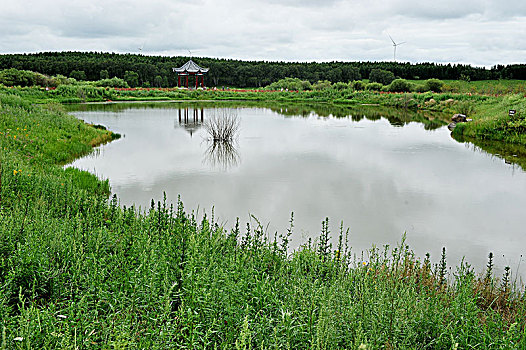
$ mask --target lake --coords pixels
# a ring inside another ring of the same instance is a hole
[[[263,224],[269,236],[286,231],[292,211],[294,215],[293,249],[319,236],[322,220],[328,216],[333,237],[337,236],[341,220],[349,230],[349,243],[357,255],[372,246],[396,245],[406,233],[406,241],[419,257],[429,252],[434,263],[439,261],[442,247],[446,247],[449,265],[456,265],[464,255],[479,273],[486,263],[489,251],[494,253],[496,266],[510,265],[515,272],[526,251],[526,173],[519,166],[511,164],[468,143],[460,143],[452,139],[442,117],[437,117],[375,107],[333,108],[329,106],[199,103],[164,103],[151,104],[106,104],[77,106],[71,113],[87,122],[100,124],[123,135],[121,139],[100,147],[92,154],[69,164],[109,179],[111,187],[122,205],[148,208],[152,199],[161,201],[165,192],[169,202],[176,202],[179,194],[187,211],[210,215],[213,207],[216,220],[231,229],[238,216],[241,223],[253,222],[252,215]],[[214,146],[207,138],[203,123],[212,116],[226,114],[239,117],[240,125],[237,141],[227,146]]]

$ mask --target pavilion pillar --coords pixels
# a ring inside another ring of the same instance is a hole
[[[204,89],[204,73],[201,77],[201,85]]]
[[[186,88],[188,88],[188,75],[186,75]]]
[[[197,90],[198,84],[198,75],[195,75],[195,87]]]
[[[180,87],[180,77],[181,77],[178,73],[178,85],[176,86]]]

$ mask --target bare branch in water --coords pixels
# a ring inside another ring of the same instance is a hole
[[[204,127],[207,132],[209,136],[209,140],[216,142],[231,142],[237,137],[239,130],[240,123],[239,119],[235,110],[231,109],[223,109],[211,114],[211,115],[204,123]]]
[[[213,167],[219,167],[225,170],[231,167],[239,165],[240,160],[240,156],[234,144],[239,132],[240,122],[236,110],[232,109],[223,109],[219,110],[215,110],[203,124],[205,129],[208,134],[208,146],[204,156],[204,160]]]

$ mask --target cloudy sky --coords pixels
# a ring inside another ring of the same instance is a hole
[[[0,53],[23,53],[49,51],[95,51],[171,55],[188,55],[188,49],[195,56],[199,56],[253,60],[292,61],[385,61],[393,59],[393,47],[389,35],[397,42],[406,42],[398,47],[396,55],[398,61],[420,62],[463,63],[486,66],[526,62],[526,0],[257,0],[0,0]]]

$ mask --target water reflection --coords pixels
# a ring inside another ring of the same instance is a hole
[[[418,122],[423,124],[426,130],[435,130],[447,124],[448,116],[442,113],[435,113],[424,111],[415,111],[408,109],[401,109],[388,108],[380,106],[348,106],[342,105],[320,104],[311,105],[307,104],[293,104],[295,105],[277,106],[268,107],[275,112],[288,117],[299,117],[297,116],[307,117],[315,115],[321,117],[348,118],[356,122],[366,119],[371,121],[375,121],[386,118],[392,126],[404,126],[412,122]]]
[[[197,130],[203,126],[204,122],[204,108],[201,107],[200,110],[196,108],[192,109],[191,114],[189,107],[183,108],[178,108],[178,125],[175,125],[185,129],[190,135],[192,137]]]
[[[517,165],[524,171],[526,171],[526,147],[519,145],[511,144],[499,141],[491,141],[475,139],[463,137],[455,137],[451,135],[457,142],[465,143],[467,147],[473,149],[474,151],[491,155],[503,160],[506,164]]]
[[[76,105],[65,105],[66,109],[72,111],[98,111],[118,113],[126,111],[131,108],[152,109],[171,109],[178,108],[182,114],[178,126],[185,128],[191,136],[202,126],[205,110],[221,108],[245,108],[249,107],[266,108],[286,117],[305,118],[313,116],[321,118],[333,117],[338,119],[347,118],[356,122],[364,120],[377,121],[383,118],[387,119],[390,125],[398,127],[404,126],[415,122],[423,124],[425,130],[437,130],[449,123],[450,114],[422,111],[415,111],[402,108],[398,109],[379,106],[357,105],[336,105],[324,103],[291,103],[235,101],[194,102],[184,101],[159,101],[157,102],[124,102],[100,103]],[[496,156],[507,163],[519,165],[522,169],[526,169],[526,148],[522,146],[511,145],[496,141],[484,141],[464,138],[455,140],[461,143],[465,142],[475,145],[474,150]],[[184,110],[189,110],[187,120],[184,114]],[[195,118],[195,112],[201,114]]]
[[[188,109],[194,111],[189,115],[188,120],[193,120],[192,114],[197,110],[203,110],[223,108],[235,109],[252,107],[259,108],[267,108],[286,117],[304,117],[316,116],[321,117],[347,118],[357,122],[365,119],[375,121],[386,118],[392,126],[402,126],[414,122],[422,123],[426,130],[435,130],[449,123],[450,114],[425,111],[415,111],[410,109],[394,108],[372,105],[337,105],[325,103],[286,103],[272,102],[228,101],[198,102],[184,101],[160,101],[156,102],[123,102],[101,103],[90,103],[78,105],[66,105],[65,108],[70,111],[87,111],[124,112],[131,108],[152,109]],[[184,119],[184,113],[181,118]]]
[[[237,146],[234,142],[230,142],[208,141],[208,146],[204,154],[204,162],[213,168],[219,168],[224,171],[237,166],[240,164],[240,156],[238,151]]]

